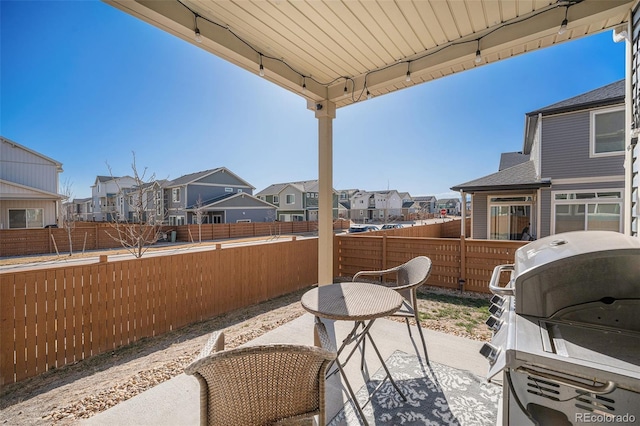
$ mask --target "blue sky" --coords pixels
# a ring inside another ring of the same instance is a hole
[[[145,167],[158,178],[176,178],[184,174],[225,166],[256,187],[256,193],[273,183],[317,179],[317,122],[304,99],[97,0],[79,1],[1,1],[0,6],[1,77],[0,135],[64,163],[61,182],[69,181],[75,198],[89,197],[96,175],[108,175],[107,162],[115,175],[131,174],[131,152],[135,150],[139,171]],[[450,187],[497,171],[501,152],[521,150],[525,113],[624,78],[624,43],[613,43],[610,30],[600,34],[495,63],[339,109],[334,124],[334,189],[357,188],[367,190],[395,189],[415,195],[451,196]]]

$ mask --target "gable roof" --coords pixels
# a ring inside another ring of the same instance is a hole
[[[535,167],[533,161],[527,161],[486,176],[449,188],[454,191],[474,192],[481,191],[490,191],[520,189],[534,189],[551,186],[551,179],[541,179],[536,177]]]
[[[501,154],[499,169],[500,170],[506,169],[529,160],[530,156],[521,152],[508,152]]]
[[[553,104],[535,111],[526,114],[529,115],[537,115],[541,113],[545,115],[604,106],[616,104],[624,102],[625,94],[625,80],[623,79],[604,86],[565,100]]]
[[[246,205],[243,205],[243,208],[269,208],[278,209],[275,205],[262,200],[253,195],[243,192],[238,193],[226,194],[202,202],[202,209],[208,209],[212,207],[223,208],[226,203],[233,199],[238,198],[246,199]],[[194,203],[193,205],[187,207],[187,210],[194,210],[197,208]]]
[[[44,155],[27,147],[22,145],[7,138],[0,136],[0,140],[9,144],[13,146],[21,149],[39,157],[56,165],[58,172],[63,172],[62,167],[62,163]]]
[[[245,184],[248,187],[252,189],[256,189],[246,181],[225,167],[217,167],[219,168],[205,170],[184,175],[172,180],[165,183],[164,187],[171,187],[189,185],[187,184],[193,183],[207,176],[220,172],[227,173],[234,177]]]
[[[291,186],[295,188],[304,193],[309,192],[319,192],[318,184],[318,180],[309,180],[305,181],[301,181],[280,183],[273,184],[264,189],[256,194],[260,196],[273,195],[277,195],[285,189],[286,187]]]

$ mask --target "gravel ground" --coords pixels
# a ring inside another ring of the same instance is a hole
[[[107,409],[181,373],[198,353],[213,330],[224,330],[227,349],[236,347],[300,316],[305,312],[299,302],[302,291],[240,310],[154,338],[145,339],[121,349],[103,354],[63,368],[6,387],[0,391],[0,424],[15,425],[69,425]],[[488,340],[492,334],[484,324],[470,330],[462,326],[457,318],[427,319],[422,326],[439,331],[477,340]],[[420,300],[421,312],[441,308],[442,303],[428,300]],[[429,289],[434,292],[460,295],[460,293]],[[485,297],[471,294],[463,294],[467,297]]]

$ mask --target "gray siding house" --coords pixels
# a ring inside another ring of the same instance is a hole
[[[57,220],[60,209],[60,202],[63,196],[58,193],[59,175],[62,171],[62,163],[52,159],[8,139],[0,136],[0,229],[12,229],[41,228],[47,225],[57,224]]]
[[[256,194],[257,197],[277,207],[277,220],[282,222],[295,221],[318,221],[318,209],[319,193],[318,180],[301,181],[291,182],[273,184]],[[338,196],[335,190],[333,192],[333,219],[338,218]]]
[[[600,88],[526,114],[524,143],[522,152],[502,154],[499,172],[450,188],[472,195],[472,238],[521,240],[525,227],[535,238],[576,230],[602,230],[623,231],[623,213],[625,138],[624,79]]]
[[[199,211],[202,223],[264,222],[275,219],[275,206],[261,200],[253,196],[254,187],[226,168],[221,167],[182,176],[164,185],[165,212],[169,225],[197,224]]]

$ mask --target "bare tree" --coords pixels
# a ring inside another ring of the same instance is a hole
[[[195,203],[194,204],[194,211],[196,218],[196,222],[198,226],[199,234],[199,243],[201,243],[202,242],[201,233],[202,226],[205,209],[204,208],[204,204],[201,195],[199,194],[197,199]]]
[[[155,172],[148,177],[146,166],[140,174],[137,166],[135,152],[131,151],[133,159],[131,166],[133,175],[134,185],[128,188],[122,188],[119,179],[114,177],[111,168],[107,162],[107,167],[118,188],[118,210],[111,222],[112,228],[114,232],[108,233],[110,237],[117,241],[136,258],[141,258],[151,245],[158,241],[163,215],[157,215],[157,198],[153,196],[156,185]]]
[[[61,192],[65,199],[64,207],[61,212],[61,223],[67,234],[69,246],[69,256],[72,256],[73,252],[72,233],[75,228],[75,223],[76,219],[74,215],[73,208],[74,207],[73,200],[72,184],[67,178],[60,188]]]

